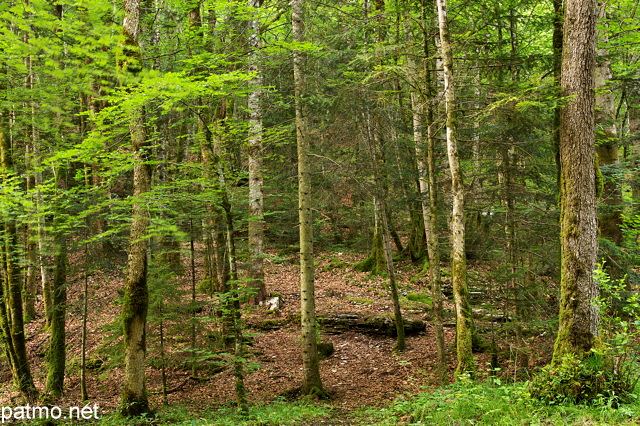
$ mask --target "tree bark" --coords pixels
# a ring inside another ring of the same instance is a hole
[[[129,249],[122,314],[124,337],[125,364],[123,390],[120,411],[123,416],[136,416],[150,412],[145,382],[146,327],[149,298],[147,280],[148,256],[147,252],[148,248],[147,231],[149,220],[144,198],[151,188],[151,166],[147,163],[149,147],[145,131],[144,108],[139,108],[131,112],[129,126],[134,160],[133,191],[134,202],[132,212]],[[125,11],[122,34],[124,39],[122,57],[119,64],[121,72],[130,77],[136,77],[142,66],[142,57],[138,40],[140,4],[138,0],[125,0],[124,7]]]
[[[451,270],[457,319],[456,326],[458,364],[456,370],[456,376],[468,373],[473,376],[475,372],[475,365],[472,351],[473,329],[473,322],[468,290],[465,248],[465,230],[464,189],[457,145],[457,126],[455,89],[453,75],[453,58],[447,18],[446,0],[436,0],[440,35],[441,50],[443,61],[446,120],[447,153],[452,182],[452,192],[453,206],[451,222],[452,241],[451,260]]]
[[[561,110],[560,136],[561,190],[560,210],[561,214],[561,293],[559,329],[554,348],[553,363],[559,364],[566,355],[584,356],[589,354],[597,339],[599,315],[594,301],[598,294],[598,287],[593,278],[597,253],[595,146],[594,87],[596,16],[596,0],[568,0],[565,13],[561,88],[563,97],[567,103]]]
[[[303,369],[302,394],[307,395],[324,393],[319,370],[319,360],[317,348],[317,333],[315,303],[313,241],[312,195],[310,168],[310,144],[307,126],[307,109],[305,104],[307,95],[306,78],[306,54],[296,48],[293,53],[296,124],[298,163],[299,230],[300,238],[300,270],[302,347]],[[294,42],[301,43],[305,41],[304,9],[304,0],[291,0],[293,36]]]
[[[413,134],[422,212],[426,237],[427,254],[429,266],[429,280],[431,285],[432,307],[432,313],[435,331],[437,355],[437,373],[441,381],[446,377],[446,356],[444,336],[442,286],[437,226],[438,216],[436,171],[435,166],[435,155],[434,114],[435,90],[431,71],[426,60],[419,67],[414,58],[410,56],[409,64],[413,87],[419,87],[424,83],[427,100],[417,89],[411,92]],[[430,57],[429,40],[426,28],[422,32],[423,51],[425,59]],[[423,21],[427,23],[427,10],[424,0],[421,3]]]
[[[37,397],[38,393],[33,381],[27,355],[23,313],[21,275],[19,266],[17,262],[20,257],[18,246],[18,237],[14,217],[9,213],[3,213],[2,222],[4,234],[2,238],[2,284],[0,288],[0,323],[5,350],[14,382],[24,397],[30,402],[34,401]],[[6,111],[0,111],[0,159],[1,177],[4,185],[13,174],[13,165],[11,147],[8,129],[8,115]]]
[[[249,262],[248,276],[249,280],[248,285],[253,293],[250,296],[249,302],[256,305],[266,300],[267,296],[264,278],[263,251],[264,220],[263,167],[261,87],[262,79],[259,51],[261,46],[260,41],[260,24],[256,16],[249,21],[249,72],[254,72],[255,76],[249,81],[250,91],[248,98],[249,120],[248,154],[249,178],[249,215],[248,228]],[[249,0],[249,5],[257,10],[261,5],[262,0]]]
[[[608,84],[612,79],[611,65],[608,57],[609,51],[605,48],[597,49],[595,76],[595,96],[596,149],[598,164],[601,167],[604,181],[600,203],[598,222],[601,236],[610,240],[617,245],[622,245],[622,191],[616,177],[616,168],[619,164],[619,150],[618,135],[616,123],[615,100],[614,94]],[[606,18],[606,3],[598,6],[598,19]],[[607,42],[606,34],[600,32],[596,38],[603,42]]]
[[[66,334],[65,329],[66,325],[67,279],[67,249],[65,240],[66,236],[60,230],[60,224],[56,223],[57,233],[55,237],[54,272],[52,294],[53,292],[53,303],[51,315],[51,322],[50,326],[51,334],[47,356],[48,358],[48,373],[45,389],[55,398],[62,396],[64,388],[64,382],[66,359]],[[59,217],[54,220],[59,223]]]

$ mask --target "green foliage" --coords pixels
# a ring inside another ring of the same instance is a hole
[[[638,399],[633,392],[640,378],[638,371],[638,358],[640,347],[637,343],[640,323],[640,299],[635,292],[627,292],[624,279],[614,280],[605,272],[602,265],[598,265],[593,277],[600,286],[601,295],[595,303],[601,312],[600,335],[601,342],[592,349],[592,353],[579,357],[575,355],[568,356],[544,368],[531,383],[531,392],[534,397],[551,404],[566,403],[585,403],[616,406],[620,403]]]
[[[409,300],[415,302],[421,303],[426,305],[430,305],[431,303],[431,298],[429,294],[427,293],[408,293],[406,297]]]
[[[533,397],[549,404],[575,404],[586,403],[596,405],[606,405],[616,407],[621,403],[633,402],[638,398],[633,392],[638,381],[637,365],[631,362],[623,356],[614,357],[610,351],[602,352],[596,351],[580,359],[573,355],[564,357],[561,361],[545,367],[530,384],[530,391]]]
[[[114,416],[107,416],[98,423],[102,425],[145,424],[174,425],[193,425],[203,426],[207,425],[230,426],[243,426],[294,425],[298,425],[322,417],[330,416],[332,410],[326,406],[313,403],[308,401],[288,402],[277,400],[269,404],[250,406],[247,415],[240,415],[235,408],[231,407],[199,412],[194,412],[183,406],[173,406],[163,411],[159,411],[154,419],[135,419],[135,422],[127,423]]]
[[[495,378],[481,383],[475,383],[468,381],[461,381],[442,389],[422,393],[414,397],[408,396],[399,398],[387,408],[365,411],[363,424],[388,425],[406,424],[459,425],[469,424],[480,425],[511,425],[536,424],[571,425],[596,424],[615,425],[633,421],[640,413],[640,405],[636,402],[626,405],[621,405],[617,408],[607,405],[597,407],[585,405],[550,405],[541,403],[530,396],[527,383],[506,384]]]

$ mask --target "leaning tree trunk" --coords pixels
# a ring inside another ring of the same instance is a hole
[[[147,256],[148,242],[146,237],[149,220],[144,198],[151,188],[151,168],[147,161],[149,146],[145,132],[144,109],[140,107],[130,112],[130,121],[129,126],[134,160],[133,191],[134,200],[130,233],[130,240],[124,297],[122,307],[122,316],[124,332],[124,350],[125,364],[123,390],[120,411],[123,416],[136,416],[149,412],[148,398],[145,383],[146,329],[146,323],[149,299],[147,281],[148,260]],[[132,77],[137,76],[142,66],[142,57],[138,40],[140,4],[138,0],[125,0],[124,6],[125,12],[122,35],[124,39],[122,56],[120,64],[121,72]]]
[[[305,395],[324,393],[319,370],[319,360],[317,348],[317,331],[315,305],[313,239],[312,194],[309,156],[310,152],[310,144],[307,127],[306,88],[306,57],[304,52],[296,49],[293,54],[295,98],[296,125],[298,160],[298,186],[299,208],[301,310],[303,375],[301,392]],[[298,43],[304,42],[304,9],[303,0],[291,0],[292,14],[293,40]]]
[[[456,102],[453,75],[453,58],[447,18],[446,0],[436,0],[437,6],[440,35],[440,47],[443,60],[446,121],[447,151],[452,182],[452,192],[453,206],[451,222],[452,241],[451,260],[451,270],[457,319],[456,326],[457,348],[457,356],[458,364],[456,370],[456,376],[467,373],[474,375],[475,365],[472,351],[473,329],[473,322],[468,290],[465,245],[464,189],[457,145],[457,135]]]
[[[594,112],[595,104],[594,88],[596,12],[596,0],[568,0],[566,6],[564,31],[561,87],[563,99],[569,99],[561,111],[560,134],[561,188],[560,213],[561,271],[561,295],[559,329],[554,348],[553,363],[558,365],[566,355],[573,355],[579,358],[589,354],[597,340],[599,315],[594,301],[598,295],[598,287],[593,278],[597,253],[596,193]]]

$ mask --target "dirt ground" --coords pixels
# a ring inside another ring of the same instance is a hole
[[[340,334],[321,333],[321,341],[333,343],[335,353],[320,363],[323,385],[332,393],[328,404],[348,410],[363,406],[375,407],[386,403],[403,394],[414,394],[435,384],[435,340],[427,306],[404,298],[403,315],[426,321],[426,331],[407,337],[407,350],[400,353],[394,352],[395,338],[350,331]],[[266,283],[269,291],[280,295],[285,303],[276,314],[263,307],[255,307],[245,312],[243,317],[248,324],[258,324],[268,319],[280,326],[272,330],[245,330],[250,339],[246,386],[251,403],[269,402],[301,384],[302,364],[300,349],[300,328],[295,319],[300,304],[298,270],[293,254],[289,260],[273,255],[266,260]],[[102,412],[113,410],[119,403],[122,379],[122,366],[114,364],[108,348],[122,339],[117,337],[108,343],[106,338],[117,328],[119,311],[119,296],[123,283],[122,274],[96,271],[89,278],[89,303],[87,357],[93,368],[88,370],[87,383],[91,403],[97,403]],[[361,259],[352,253],[321,253],[317,258],[316,293],[318,315],[341,313],[389,315],[392,309],[384,279],[355,271],[350,265]],[[201,368],[197,374],[198,380],[190,379],[190,371],[183,361],[189,357],[183,350],[189,346],[189,326],[183,319],[179,322],[168,320],[165,326],[166,339],[165,348],[168,357],[167,378],[169,390],[168,403],[188,405],[194,409],[229,406],[234,400],[234,379],[230,368]],[[69,278],[69,303],[67,323],[68,358],[65,396],[54,403],[59,406],[80,406],[81,294],[84,275],[79,271]],[[44,319],[40,317],[27,326],[28,351],[37,389],[43,390],[46,377],[45,355],[48,335],[44,330]],[[147,384],[151,404],[158,408],[162,406],[158,327],[157,322],[149,325]],[[398,280],[401,294],[428,294],[426,279],[412,280],[419,270],[410,261],[398,263]],[[525,341],[531,355],[531,365],[544,363],[550,349],[549,336],[532,336]],[[448,323],[445,332],[450,379],[455,365],[453,314],[451,301],[447,301]],[[203,309],[198,337],[198,348],[205,350],[212,346],[209,337],[218,325],[216,319],[204,320],[211,313]],[[0,370],[0,378],[4,384],[0,399],[1,405],[16,405],[20,396],[12,389],[10,375],[3,361]],[[502,370],[507,374],[516,363],[510,341],[500,342]],[[477,354],[476,360],[480,370],[487,370],[490,354]],[[191,283],[188,271],[181,284],[187,290]],[[196,282],[201,280],[202,268],[197,267]],[[81,264],[81,258],[72,258],[70,263]],[[42,310],[41,300],[37,309]]]

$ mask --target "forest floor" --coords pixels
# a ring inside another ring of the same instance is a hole
[[[321,332],[321,341],[333,343],[335,352],[320,364],[323,385],[331,392],[331,398],[323,402],[345,415],[361,407],[381,407],[401,395],[412,395],[437,385],[435,372],[436,354],[434,331],[430,323],[427,279],[415,279],[421,269],[407,260],[396,263],[403,315],[426,322],[426,331],[407,337],[407,350],[394,353],[395,338],[352,330],[339,334]],[[251,307],[243,315],[249,325],[247,332],[251,338],[245,383],[251,404],[268,403],[286,395],[302,381],[302,367],[298,313],[300,303],[298,269],[295,254],[288,257],[272,255],[266,258],[266,284],[269,291],[281,295],[284,306],[275,313],[264,307]],[[196,414],[199,410],[229,407],[234,404],[234,378],[229,364],[211,362],[224,360],[213,349],[212,338],[219,321],[207,306],[199,314],[198,346],[204,358],[194,380],[189,367],[190,324],[180,305],[186,305],[190,292],[191,279],[188,270],[178,285],[184,290],[183,301],[166,308],[175,314],[163,324],[165,336],[164,348],[167,358],[168,405],[183,405]],[[120,272],[94,270],[88,278],[89,294],[87,349],[88,366],[87,386],[91,404],[98,404],[101,414],[113,411],[119,402],[122,382],[121,337],[117,333],[123,277]],[[392,307],[383,278],[356,271],[351,266],[362,258],[354,253],[324,252],[317,255],[316,300],[318,314],[391,315]],[[67,331],[68,358],[65,396],[54,403],[58,406],[81,406],[80,377],[83,271],[78,267],[69,277]],[[158,317],[151,311],[148,337],[147,387],[152,407],[160,409],[163,405]],[[496,341],[502,375],[518,377],[513,330],[503,323],[479,320],[481,332]],[[45,354],[48,338],[43,317],[38,318],[27,325],[28,352],[37,388],[43,391],[46,378]],[[541,329],[528,333],[521,344],[529,355],[529,367],[546,364],[552,348],[552,335]],[[455,367],[453,301],[447,299],[445,305],[447,318],[445,330],[449,380]],[[6,363],[1,362],[0,381],[4,383],[0,397],[2,406],[17,405],[19,395],[12,389]],[[479,265],[471,265],[472,289],[490,288],[493,284]],[[489,353],[478,353],[475,358],[481,374],[487,374],[491,357]],[[71,265],[82,266],[84,259],[79,255],[70,259]],[[203,273],[201,265],[196,264],[196,282],[200,282]],[[339,414],[332,423],[339,424]],[[42,312],[42,300],[37,307]],[[205,295],[197,295],[204,302]]]

